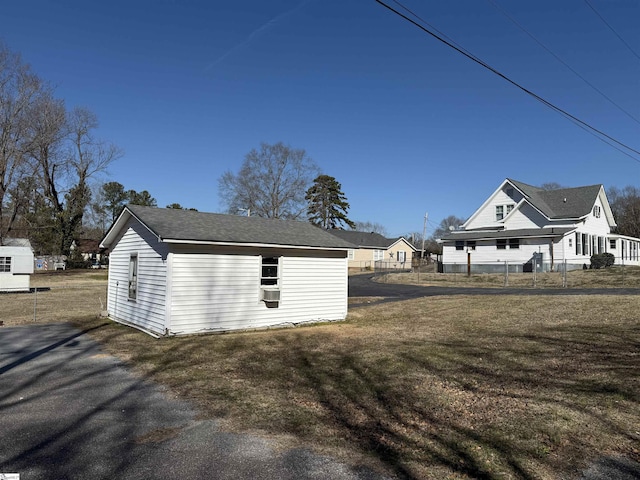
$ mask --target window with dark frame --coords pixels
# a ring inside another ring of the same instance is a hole
[[[611,250],[615,250],[616,248],[616,240],[614,239],[610,239],[610,248]]]
[[[520,243],[520,239],[516,238],[511,238],[513,239],[509,239],[509,248],[512,249],[519,249]]]
[[[279,276],[278,278],[279,257],[262,257],[261,272],[260,284],[263,286],[271,286],[278,285]]]
[[[0,257],[0,273],[10,273],[11,271],[11,257]]]
[[[506,249],[506,243],[507,243],[506,239],[497,239],[496,243],[497,249]]]
[[[475,250],[476,248],[476,241],[467,241],[467,247],[471,250]]]
[[[464,241],[460,240],[459,240],[455,242],[455,249],[459,251],[464,250]]]

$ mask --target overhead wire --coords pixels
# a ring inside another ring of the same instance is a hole
[[[525,33],[539,45],[590,87],[598,93],[610,103],[617,108],[631,119],[640,125],[640,120],[627,111],[594,85],[545,45],[499,5],[493,0],[487,0],[492,6],[513,23],[521,30]]]
[[[569,120],[601,141],[622,153],[636,162],[640,163],[640,159],[632,154],[633,153],[640,155],[640,151],[631,147],[564,110],[513,80],[485,62],[464,48],[445,38],[442,34],[436,33],[423,25],[417,21],[409,17],[381,0],[374,0],[378,3],[434,38],[444,44],[498,76],[557,113]],[[397,0],[392,0],[404,10],[424,24],[429,24]]]
[[[614,34],[628,49],[634,56],[640,60],[640,56],[635,51],[617,32],[606,20],[594,7],[589,0],[584,0],[589,7],[600,19]]]

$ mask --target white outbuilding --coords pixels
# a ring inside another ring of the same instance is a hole
[[[348,277],[347,254],[353,245],[307,222],[228,215],[127,205],[101,243],[101,247],[110,249],[107,309],[110,318],[157,335],[175,335],[250,329],[309,322],[344,320],[347,314]]]
[[[0,292],[18,292],[30,290],[30,277],[34,272],[34,254],[30,243],[28,239],[10,239],[4,239],[0,249]]]

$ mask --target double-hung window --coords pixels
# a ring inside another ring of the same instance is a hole
[[[498,205],[495,207],[496,215],[496,221],[499,221],[503,219],[504,217],[504,206],[502,205]]]
[[[520,243],[520,239],[516,238],[511,238],[513,239],[509,239],[509,248],[512,249],[519,249]]]
[[[261,269],[261,273],[260,284],[263,286],[278,286],[279,282],[279,257],[262,257]]]
[[[130,257],[129,266],[128,292],[128,298],[134,301],[137,297],[138,267],[138,255],[133,253]]]
[[[496,243],[497,249],[506,249],[506,239],[497,239]]]
[[[456,250],[464,250],[464,241],[460,240],[458,240],[455,242],[455,246]]]
[[[397,255],[397,261],[400,262],[405,262],[406,260],[406,252],[404,251],[398,251],[396,257]]]
[[[374,250],[373,255],[373,260],[375,261],[379,261],[384,260],[384,251],[382,250]]]

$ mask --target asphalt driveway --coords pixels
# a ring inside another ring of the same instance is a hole
[[[266,440],[255,436],[232,434],[221,431],[215,420],[198,420],[198,412],[186,402],[170,397],[167,391],[133,374],[118,359],[103,353],[98,345],[85,333],[65,323],[0,328],[0,473],[20,473],[22,479],[139,479],[160,478],[201,479],[378,479],[383,477],[371,471],[353,468],[304,449],[278,450]]]
[[[620,295],[640,295],[640,288],[590,288],[586,289],[570,288],[508,288],[460,287],[428,286],[410,285],[376,282],[373,274],[360,274],[349,276],[349,297],[374,297],[383,298],[367,304],[434,296],[453,295],[590,295],[597,294]],[[358,306],[351,303],[350,306]]]

